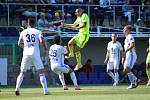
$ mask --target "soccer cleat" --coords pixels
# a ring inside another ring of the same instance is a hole
[[[82,64],[78,65],[76,65],[75,69],[74,67],[74,71],[76,71],[80,69],[81,67],[82,69]]]
[[[117,86],[118,84],[118,82],[114,82],[113,86]]]
[[[136,85],[132,84],[128,87],[126,88],[128,89],[132,89],[136,87],[134,86]]]
[[[44,95],[50,95],[50,93],[51,92],[48,91],[44,92]]]
[[[148,87],[150,84],[150,79],[147,84]]]
[[[15,95],[18,96],[20,95],[20,92],[19,91],[15,91]]]
[[[79,88],[81,87],[77,85],[76,87],[75,85],[75,90],[82,90]]]
[[[64,90],[68,90],[68,88],[65,84],[63,87]]]
[[[140,80],[138,78],[135,83],[135,86],[133,87],[137,88],[139,86]]]

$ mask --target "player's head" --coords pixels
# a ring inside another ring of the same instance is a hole
[[[78,8],[77,10],[76,8],[75,15],[77,16],[81,16],[83,12],[83,9],[82,8]]]
[[[132,26],[130,25],[126,25],[123,30],[123,33],[126,35],[130,34],[131,30],[132,30]]]
[[[29,26],[31,27],[35,27],[36,25],[36,20],[33,18],[32,18],[28,20]]]
[[[61,37],[59,35],[55,35],[53,39],[54,44],[61,44],[62,42]]]
[[[115,42],[117,38],[117,34],[113,33],[112,32],[111,38],[113,42]]]

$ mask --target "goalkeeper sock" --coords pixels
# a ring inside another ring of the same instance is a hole
[[[70,52],[69,57],[74,57],[74,49],[73,45],[68,45],[69,51]]]
[[[146,71],[147,75],[149,81],[150,79],[150,68],[146,68]]]
[[[77,66],[81,66],[81,54],[79,50],[77,53],[76,51],[76,54]]]
[[[20,91],[19,90],[24,78],[24,74],[22,73],[21,72],[17,78],[16,87],[16,91]]]

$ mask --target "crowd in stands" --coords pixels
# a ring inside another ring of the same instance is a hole
[[[38,5],[36,10],[35,5],[24,5],[25,4],[27,3],[32,4],[87,4],[85,5],[82,5],[86,13],[90,14],[90,20],[91,26],[105,26],[104,21],[106,18],[110,22],[108,23],[113,22],[114,12],[114,6],[115,8],[115,17],[117,21],[119,19],[122,26],[129,24],[133,25],[138,23],[136,22],[140,21],[143,25],[145,27],[150,27],[150,6],[146,5],[150,5],[150,1],[148,0],[1,0],[0,3],[22,3],[23,5],[21,5],[10,4],[9,7],[10,8],[9,13],[10,19],[9,26],[19,26],[21,25],[21,21],[27,18],[32,17],[37,17],[38,21],[38,25],[41,29],[41,25],[39,23],[41,19],[42,16],[45,16],[46,23],[50,26],[52,26],[48,29],[53,30],[57,29],[59,24],[55,25],[51,24],[54,23],[52,22],[57,23],[56,21],[60,21],[64,20],[68,23],[72,23],[76,18],[74,13],[75,9],[80,5],[68,5],[64,6],[64,10],[62,10],[62,6],[60,5]],[[0,21],[3,17],[5,19],[8,24],[7,17],[7,5],[3,4],[0,4],[0,10],[1,8],[0,17],[1,15]],[[17,18],[17,16],[20,20],[19,24],[13,21]],[[86,5],[90,5],[90,13],[88,13],[88,9],[87,6]],[[129,6],[132,5],[140,5],[140,13],[139,11],[139,7],[137,6]],[[91,30],[94,31],[94,28],[91,27]],[[148,31],[143,29],[139,31]],[[3,24],[2,22],[2,25],[0,25],[1,27]],[[122,6],[119,5],[124,5]],[[139,17],[140,14],[140,19]],[[45,24],[44,27],[45,29]]]

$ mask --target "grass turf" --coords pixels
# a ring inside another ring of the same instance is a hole
[[[123,85],[115,87],[109,86],[99,86],[93,85],[95,86],[81,86],[81,89],[83,90],[74,90],[74,87],[70,86],[69,85],[69,90],[63,90],[62,87],[58,86],[59,87],[53,86],[49,87],[49,91],[51,92],[51,95],[44,95],[41,87],[25,87],[21,88],[21,92],[20,90],[21,95],[19,96],[15,96],[14,93],[14,88],[12,87],[0,87],[1,89],[0,96],[0,100],[150,100],[150,87],[142,85],[135,89],[127,89],[126,90],[127,86]]]

